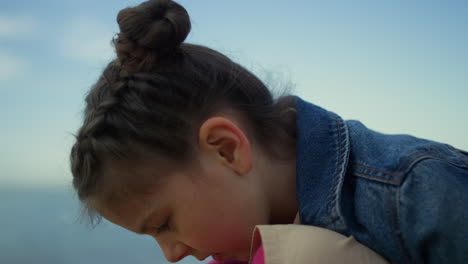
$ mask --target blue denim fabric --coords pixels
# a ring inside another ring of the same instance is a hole
[[[370,130],[358,121],[345,121],[335,114],[297,98],[297,196],[302,224],[320,226],[343,234],[352,236],[393,263],[468,263],[468,153],[443,144],[406,135],[386,135]]]

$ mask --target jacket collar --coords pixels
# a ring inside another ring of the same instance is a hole
[[[342,118],[335,114],[301,99],[297,97],[296,134],[296,187],[300,218],[302,224],[321,226],[337,230],[345,228],[340,206],[342,197],[341,192],[349,156],[349,138],[348,129]]]

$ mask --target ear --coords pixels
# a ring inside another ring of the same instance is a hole
[[[228,119],[223,117],[212,117],[204,122],[199,129],[199,145],[201,150],[213,155],[215,159],[219,161],[224,165],[234,170],[239,175],[243,175],[249,172],[252,168],[252,155],[249,141],[244,132],[235,124]]]

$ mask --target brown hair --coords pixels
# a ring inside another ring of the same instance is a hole
[[[86,97],[86,107],[84,113],[84,121],[76,136],[76,142],[72,148],[70,157],[74,188],[92,220],[95,213],[86,200],[104,189],[107,183],[102,181],[101,169],[105,158],[120,158],[129,161],[143,159],[150,153],[155,154],[181,164],[194,159],[194,147],[198,129],[202,122],[218,111],[225,109],[231,109],[242,115],[253,132],[253,137],[263,148],[271,153],[275,152],[274,146],[282,143],[291,145],[295,139],[294,97],[284,95],[276,100],[266,86],[252,73],[220,53],[203,46],[183,43],[190,30],[190,21],[186,9],[171,0],[150,0],[135,7],[123,9],[118,13],[117,20],[121,31],[113,40],[117,56],[105,69]]]

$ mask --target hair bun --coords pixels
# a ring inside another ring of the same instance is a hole
[[[181,45],[190,31],[191,26],[189,16],[187,12],[182,6],[175,2],[170,0],[151,0],[142,3],[138,6],[126,8],[120,11],[117,16],[120,32],[114,42],[118,56],[122,63],[139,64],[149,64],[144,61],[150,59],[154,64],[156,57],[161,57],[174,50]],[[130,71],[135,71],[144,70],[144,66],[143,69],[130,69]]]

